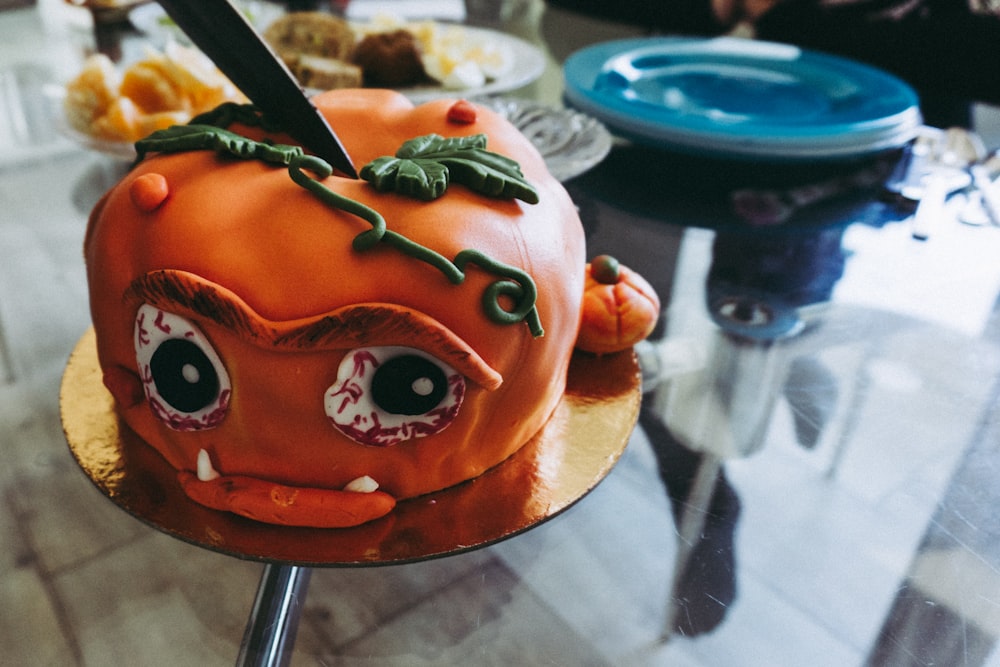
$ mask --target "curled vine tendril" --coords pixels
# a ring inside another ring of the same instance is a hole
[[[150,152],[178,152],[194,150],[211,150],[240,159],[256,159],[271,164],[287,166],[290,178],[329,207],[351,214],[369,223],[372,228],[356,235],[351,244],[356,251],[363,252],[383,243],[407,255],[435,267],[453,284],[461,284],[465,278],[467,265],[472,264],[500,278],[489,285],[483,293],[482,304],[486,315],[493,322],[505,325],[525,322],[534,337],[541,337],[544,333],[536,306],[537,288],[531,276],[516,267],[502,263],[475,249],[461,250],[452,261],[431,249],[387,228],[384,217],[372,208],[335,192],[320,182],[332,174],[333,168],[329,163],[315,156],[304,154],[301,147],[255,141],[211,124],[215,122],[246,121],[244,107],[224,105],[215,115],[204,115],[196,119],[200,123],[161,130],[136,143],[137,164]],[[505,298],[514,304],[510,310],[505,309],[501,302]]]

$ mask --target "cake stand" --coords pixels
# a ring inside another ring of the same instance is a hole
[[[182,492],[174,469],[151,447],[142,442],[117,416],[111,395],[103,386],[92,328],[82,337],[72,353],[62,379],[60,405],[63,427],[71,452],[87,476],[107,498],[138,519],[178,539],[233,557],[264,562],[265,566],[241,648],[239,665],[284,665],[296,632],[297,618],[312,567],[365,567],[400,564],[448,556],[484,547],[530,529],[561,513],[591,491],[609,472],[624,451],[636,421],[641,398],[641,375],[632,351],[600,356],[578,353],[572,357],[565,394],[544,429],[514,455],[476,479],[436,493],[401,501],[389,515],[355,528],[325,529],[272,526],[197,505]]]

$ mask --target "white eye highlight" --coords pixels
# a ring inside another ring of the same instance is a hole
[[[447,427],[456,417],[465,392],[465,378],[451,367],[425,352],[404,346],[380,346],[355,349],[348,353],[340,364],[336,381],[325,393],[325,410],[334,427],[358,443],[375,446],[389,446],[411,439],[435,434]]]
[[[207,429],[218,425],[226,414],[231,393],[230,381],[221,360],[207,339],[197,326],[185,318],[144,303],[137,312],[134,330],[134,341],[139,372],[147,399],[155,415],[171,428],[180,431],[191,431]]]

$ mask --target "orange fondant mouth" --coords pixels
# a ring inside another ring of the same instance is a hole
[[[257,521],[280,525],[325,528],[343,528],[356,526],[386,515],[396,506],[395,498],[385,492],[366,488],[375,483],[369,478],[359,478],[342,490],[291,486],[247,476],[222,476],[213,470],[206,454],[199,454],[199,474],[188,471],[179,472],[178,477],[183,490],[191,500],[209,508],[231,512]]]

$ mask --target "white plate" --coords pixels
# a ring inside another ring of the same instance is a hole
[[[541,76],[546,64],[544,52],[536,46],[518,37],[494,30],[441,22],[442,29],[455,27],[461,30],[469,43],[491,44],[509,53],[512,61],[509,68],[501,75],[482,86],[467,88],[449,88],[434,85],[399,88],[400,92],[416,103],[452,96],[492,95],[517,89],[533,82]],[[182,33],[170,22],[162,8],[155,3],[135,8],[129,17],[135,27],[149,36],[153,42],[161,45],[170,39],[187,42]],[[241,5],[254,25],[260,30],[278,18],[281,12],[272,3],[244,0]]]
[[[84,148],[101,153],[107,156],[124,161],[133,161],[137,155],[133,143],[125,141],[113,141],[89,135],[74,128],[69,124],[64,107],[64,102],[66,95],[65,87],[57,84],[50,84],[45,87],[43,92],[50,106],[50,112],[58,132]]]
[[[158,47],[162,48],[166,42],[172,40],[187,44],[191,43],[184,33],[167,15],[164,9],[157,3],[148,3],[135,8],[129,14],[129,22]],[[261,0],[235,0],[234,4],[241,9],[248,20],[256,29],[261,30],[286,12],[280,4]]]
[[[504,97],[475,98],[473,101],[493,110],[508,120],[528,138],[540,153],[553,176],[561,181],[566,181],[587,171],[602,161],[610,151],[613,141],[611,135],[601,122],[590,116],[568,109],[553,107],[528,100]]]

